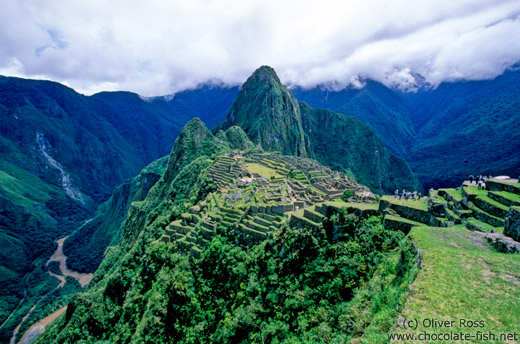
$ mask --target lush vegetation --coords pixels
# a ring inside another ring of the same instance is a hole
[[[247,248],[236,243],[239,239],[223,231],[213,239],[200,260],[193,260],[181,254],[169,243],[155,242],[147,246],[144,232],[118,267],[88,293],[75,296],[61,323],[40,338],[41,343],[52,337],[56,342],[67,342],[106,340],[113,342],[167,342],[192,343],[204,341],[221,342],[306,342],[319,341],[343,343],[350,338],[356,338],[367,332],[373,343],[386,341],[383,332],[395,327],[395,316],[407,293],[415,261],[415,252],[409,240],[403,237],[402,232],[383,230],[378,217],[364,222],[340,212],[325,223],[324,228],[314,232],[291,229],[285,225],[268,240]]]
[[[36,273],[42,269],[33,265],[52,254],[54,241],[71,233],[93,215],[95,208],[109,197],[116,186],[122,183],[124,179],[135,176],[145,165],[167,153],[183,125],[197,114],[213,126],[222,120],[237,93],[237,88],[206,86],[178,93],[175,97],[146,99],[127,92],[107,92],[88,97],[79,94],[67,87],[53,82],[30,80],[0,76],[0,197],[0,325],[4,322],[15,309],[24,296],[24,286],[33,288],[22,281],[24,275]],[[101,259],[104,249],[117,234],[119,219],[114,219],[109,223],[93,223],[77,231],[73,237],[82,243],[68,240],[64,249],[71,257],[69,263],[82,270],[94,270]],[[58,162],[69,175],[73,186],[84,194],[85,204],[72,200],[62,188],[62,174],[48,160],[42,152],[42,144],[49,156]],[[12,329],[18,323],[14,320],[25,313],[20,306],[1,330]],[[125,204],[121,203],[122,218],[132,198]],[[150,177],[141,184],[151,183]],[[100,231],[109,229],[103,235]]]
[[[384,230],[379,217],[363,220],[342,210],[333,214],[316,230],[291,228],[285,223],[264,241],[258,242],[232,228],[221,226],[199,259],[190,258],[181,248],[158,240],[168,224],[215,189],[207,175],[207,170],[219,152],[230,149],[230,145],[214,137],[198,119],[187,124],[172,150],[167,171],[151,190],[145,200],[132,202],[123,230],[123,236],[118,246],[108,248],[89,290],[74,297],[60,321],[38,341],[68,342],[106,340],[113,342],[284,342],[323,340],[340,342],[366,334],[376,342],[384,342],[381,332],[394,326],[397,312],[402,304],[415,271],[415,248],[399,231]]]
[[[0,337],[5,339],[16,326],[27,310],[31,308],[31,303],[36,301],[49,290],[47,272],[43,270],[43,265],[55,249],[54,241],[70,232],[71,228],[78,226],[88,213],[88,208],[78,204],[67,197],[63,189],[46,183],[37,177],[0,157],[0,325]]]
[[[55,289],[53,289],[38,300],[34,308],[22,323],[17,334],[16,341],[20,340],[23,335],[32,325],[50,314],[67,305],[74,294],[78,293],[82,290],[81,286],[76,279],[66,275],[65,279],[66,281],[63,287]]]
[[[338,91],[334,91],[325,87],[318,87],[310,89],[295,88],[291,91],[298,100],[303,101],[316,108],[323,108],[338,112],[358,119],[372,128],[382,140],[388,149],[399,156],[405,156],[415,140],[416,131],[412,120],[414,116],[413,112],[399,96],[398,92],[374,81],[368,80],[362,89],[348,88]]]
[[[83,272],[94,272],[99,265],[103,257],[103,254],[107,246],[117,244],[121,237],[121,229],[129,209],[131,203],[135,201],[140,201],[144,200],[152,186],[157,182],[164,172],[167,162],[167,156],[154,162],[142,170],[138,176],[129,179],[116,189],[108,201],[100,205],[94,217],[88,221],[65,239],[63,250],[67,258],[67,263],[68,267],[76,271]]]
[[[317,110],[296,100],[269,67],[261,67],[243,86],[225,121],[211,133],[198,119],[189,122],[179,136],[169,156],[118,187],[112,197],[99,208],[93,219],[76,230],[63,245],[71,268],[92,272],[102,261],[90,290],[74,297],[65,316],[41,341],[109,340],[115,342],[142,341],[227,342],[344,342],[362,336],[366,342],[385,342],[414,275],[415,251],[407,237],[382,228],[378,219],[362,221],[341,211],[327,218],[322,228],[313,232],[283,226],[261,244],[231,228],[220,227],[199,261],[187,257],[178,247],[158,241],[167,225],[216,188],[206,170],[220,153],[231,149],[276,151],[315,158],[334,169],[344,172],[377,191],[421,189],[406,163],[385,149],[383,142],[395,153],[404,156],[428,187],[440,181],[456,184],[469,174],[505,172],[515,175],[518,167],[515,122],[518,118],[518,71],[509,72],[493,81],[445,84],[436,89],[409,94],[391,91],[379,84],[368,82],[365,88],[332,94],[328,91],[317,92],[310,97],[373,126],[383,141],[356,119],[325,110]],[[238,90],[208,87],[182,93],[172,98],[144,99],[126,92],[106,93],[85,97],[55,83],[0,78],[0,113],[3,117],[0,140],[0,307],[0,338],[5,341],[34,304],[39,302],[21,329],[25,329],[34,321],[63,305],[80,287],[69,279],[65,288],[54,290],[57,282],[44,267],[55,239],[70,234],[123,179],[134,174],[146,163],[163,154],[183,123],[197,112],[212,125],[220,121]],[[39,132],[50,153],[70,174],[72,182],[88,197],[83,205],[69,198],[61,187],[59,170],[50,167],[35,140]],[[510,274],[481,264],[484,268],[477,271],[503,291],[505,301],[518,297],[508,282],[518,280],[516,268]],[[424,244],[429,254],[447,255],[443,266],[430,263],[431,271],[443,274],[452,282],[464,276],[464,270],[444,271],[462,255]],[[495,312],[510,312],[511,316],[499,319],[497,330],[509,331],[518,314],[496,300]],[[449,245],[466,248],[465,240],[447,230],[441,234],[456,237]],[[491,205],[501,206],[482,192],[466,188]],[[423,209],[427,205],[417,201],[402,201],[402,205]],[[427,295],[440,295],[443,291],[419,284]],[[490,254],[485,262],[516,263]],[[472,248],[461,257],[479,263]],[[448,314],[453,318],[466,309],[462,307]],[[416,239],[424,245],[419,229]],[[447,190],[456,199],[460,193]],[[56,273],[55,264],[47,267]],[[476,290],[471,298],[481,297]]]
[[[2,321],[2,325],[0,329],[0,342],[8,342],[12,335],[14,329],[22,320],[25,315],[30,312],[31,308],[45,295],[53,290],[59,283],[58,279],[50,275],[46,270],[45,260],[41,257],[34,260],[33,269],[23,276],[19,289],[8,289],[14,284],[5,284],[6,289],[1,288],[3,293],[0,310],[2,310],[2,314],[5,318],[6,322]]]

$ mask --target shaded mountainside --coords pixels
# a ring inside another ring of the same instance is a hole
[[[234,125],[240,126],[248,135],[255,144],[259,144],[268,151],[277,151],[287,154],[310,158],[312,154],[308,139],[303,131],[301,115],[298,102],[281,82],[273,69],[267,66],[263,66],[254,72],[243,85],[236,99],[231,107],[225,120],[218,128],[226,129]]]
[[[343,343],[366,334],[376,342],[387,339],[379,329],[395,326],[396,312],[414,275],[415,250],[401,232],[385,230],[378,219],[362,219],[375,211],[377,205],[370,203],[351,204],[340,201],[322,202],[326,194],[318,189],[321,182],[332,188],[344,186],[362,190],[360,194],[346,193],[349,198],[364,197],[368,189],[310,159],[259,152],[237,126],[214,136],[199,119],[194,119],[187,124],[174,144],[164,176],[150,189],[145,201],[132,201],[119,245],[109,248],[87,291],[78,294],[71,300],[65,313],[36,342],[72,343],[82,341],[93,342],[102,340],[117,343],[142,342],[245,342],[319,341],[324,337]],[[281,204],[295,201],[275,185],[292,185],[293,196],[310,197],[319,203],[294,212],[289,222]],[[379,291],[384,284],[392,298],[381,298]],[[257,189],[261,200],[251,196],[250,191]],[[228,221],[239,221],[240,225],[228,225]],[[240,211],[248,211],[247,216],[240,217]],[[191,157],[191,161],[180,158],[185,155]],[[211,229],[211,222],[219,222]]]
[[[420,88],[417,92],[404,92],[390,89],[376,82],[368,81],[363,88],[334,91],[321,87],[310,89],[298,89],[291,90],[297,99],[307,102],[312,106],[325,108],[355,117],[372,127],[382,139],[388,149],[406,160],[425,188],[443,186],[457,186],[471,174],[495,175],[502,173],[517,177],[520,173],[519,136],[516,123],[520,121],[520,70],[513,68],[492,80],[474,81],[461,81],[441,84],[435,89]]]
[[[520,175],[520,133],[517,126],[520,121],[520,71],[509,71],[493,80],[444,84],[435,90],[422,93],[405,95],[422,110],[415,112],[420,113],[425,109],[432,114],[423,119],[424,123],[418,132],[418,140],[406,157],[415,172],[423,183],[435,187],[440,185],[455,186],[470,175],[482,174],[489,175],[507,174],[516,178]]]
[[[341,114],[321,109],[313,109],[303,103],[300,106],[304,114],[304,127],[311,140],[315,159],[336,170],[345,171],[359,182],[370,187],[374,191],[380,193],[391,193],[397,188],[405,188],[409,190],[421,190],[422,188],[408,165],[404,160],[389,152],[370,127],[351,117],[346,117]]]
[[[212,87],[207,86],[191,91],[184,91],[174,96],[145,99],[128,92],[106,92],[87,97],[57,83],[0,76],[0,234],[1,238],[0,269],[0,324],[4,322],[25,296],[23,277],[32,282],[30,287],[45,293],[44,288],[36,287],[37,280],[46,280],[33,274],[46,274],[38,264],[52,253],[55,240],[71,233],[93,214],[97,206],[108,198],[116,186],[128,178],[135,176],[145,165],[166,154],[184,124],[197,114],[213,125],[223,120],[228,109],[237,92],[237,88]],[[20,314],[13,314],[8,323],[3,324],[1,331],[7,333],[14,327]],[[99,264],[101,251],[96,253]]]
[[[67,237],[63,247],[64,253],[67,257],[67,266],[71,269],[80,272],[94,272],[101,262],[105,250],[109,245],[114,246],[118,244],[121,237],[121,229],[129,209],[132,202],[139,201],[143,201],[151,188],[160,178],[166,169],[167,157],[163,157],[155,161],[145,168],[141,172],[138,176],[128,179],[121,185],[116,188],[109,200],[100,205],[96,212],[95,216]]]
[[[371,128],[352,117],[348,117],[326,110],[317,110],[304,103],[296,101],[289,90],[282,86],[273,69],[264,65],[250,77],[243,86],[223,123],[214,129],[226,129],[233,125],[241,126],[255,144],[259,144],[265,151],[273,151],[305,157],[314,158],[320,162],[350,175],[376,192],[393,192],[396,188],[421,189],[420,185],[405,161],[389,152]]]
[[[337,92],[318,87],[308,90],[297,88],[290,90],[296,98],[307,103],[316,108],[324,108],[357,118],[364,123],[369,125],[383,141],[386,147],[393,153],[403,157],[414,143],[416,134],[412,120],[413,115],[406,103],[402,100],[396,92],[377,82],[369,80],[362,89],[348,88]]]
[[[144,100],[135,94],[127,92],[105,92],[86,97],[77,93],[71,89],[53,82],[0,77],[0,108],[2,119],[0,131],[2,135],[2,157],[50,183],[60,185],[56,171],[40,154],[36,139],[38,133],[47,144],[51,155],[70,174],[72,184],[97,202],[106,200],[114,188],[127,178],[134,176],[148,163],[166,154],[183,126],[192,118],[197,116],[213,125],[221,121],[236,93],[236,88],[203,87],[197,90],[181,92],[171,99],[160,97]]]

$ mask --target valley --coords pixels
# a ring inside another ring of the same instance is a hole
[[[371,126],[391,152],[406,160],[425,189],[447,187],[457,187],[472,174],[495,175],[505,174],[516,178],[520,173],[520,162],[517,154],[519,138],[516,124],[519,120],[520,71],[514,65],[501,75],[489,80],[445,82],[435,87],[424,85],[411,93],[387,87],[380,83],[370,80],[365,80],[361,88],[348,88],[336,91],[324,85],[308,89],[296,88],[291,90],[296,98],[317,108],[324,108],[354,117]]]
[[[26,343],[26,339],[28,337],[27,343],[30,343],[36,336],[44,331],[45,327],[49,323],[65,310],[66,306],[62,308],[50,315],[39,321],[28,329],[18,341],[16,339],[20,328],[23,323],[30,315],[42,300],[49,294],[54,292],[65,285],[67,276],[74,278],[80,285],[82,289],[89,283],[93,275],[92,273],[84,274],[68,269],[66,263],[66,257],[63,253],[63,242],[65,241],[66,237],[57,240],[58,247],[46,263],[47,267],[52,262],[58,262],[58,270],[51,271],[50,268],[48,271],[49,275],[59,280],[60,282],[55,288],[43,296],[35,304],[28,313],[23,316],[22,320],[14,330],[10,342],[11,344],[18,343]]]

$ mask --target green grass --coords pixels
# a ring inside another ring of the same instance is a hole
[[[390,216],[389,214],[384,217],[390,220],[404,222],[402,223],[406,223],[418,226],[422,226],[425,224],[415,221],[402,217],[391,215]]]
[[[246,163],[246,167],[249,172],[253,173],[257,173],[269,179],[272,177],[277,178],[283,177],[277,171],[271,168],[255,163]]]
[[[51,199],[53,195],[61,195],[65,193],[59,188],[46,183],[39,178],[1,159],[0,160],[0,196],[24,208],[35,208],[39,204]]]
[[[338,208],[344,207],[349,208],[356,208],[362,210],[372,210],[370,209],[377,210],[378,208],[378,204],[372,203],[359,203],[345,202],[340,200],[338,201],[334,201],[323,202],[326,206],[330,206]]]
[[[468,231],[461,226],[445,228],[423,227],[412,229],[411,235],[419,248],[423,250],[423,267],[414,285],[402,317],[409,319],[417,319],[419,325],[415,332],[423,331],[427,333],[446,333],[450,331],[475,334],[479,331],[490,332],[497,334],[518,332],[518,324],[520,320],[520,309],[517,304],[520,297],[520,255],[511,255],[498,253],[489,249],[487,244],[475,233]],[[424,319],[432,319],[454,321],[454,328],[435,328],[423,326]],[[460,319],[482,321],[484,326],[479,328],[466,328],[460,326]],[[503,343],[506,341],[483,341],[473,340],[474,343]],[[402,329],[398,332],[405,333],[414,332],[409,329]]]
[[[482,230],[485,232],[490,232],[496,227],[491,226],[491,225],[484,222],[478,220],[472,217],[468,218],[467,217],[466,221],[474,225],[478,225],[481,226]],[[503,231],[503,228],[502,229]]]
[[[300,209],[291,213],[291,216],[293,216],[297,218],[303,219],[303,220],[308,222],[314,226],[317,227],[321,224],[319,223],[317,223],[305,217],[304,214],[305,208],[301,208],[303,209]]]
[[[493,193],[508,199],[516,202],[520,202],[520,195],[513,193],[512,193],[505,191],[493,191]]]
[[[382,196],[381,200],[387,201],[394,204],[401,205],[426,211],[428,211],[428,206],[426,202],[425,202],[427,198],[423,198],[420,200],[406,200],[402,199],[400,200],[391,196],[385,195],[387,196]]]
[[[317,189],[313,187],[310,187],[311,190],[321,195],[326,195],[325,193],[320,190]]]
[[[457,202],[461,202],[462,200],[462,194],[460,190],[454,189],[440,189],[442,190],[453,197]]]
[[[475,195],[482,200],[492,205],[505,210],[507,210],[510,208],[495,200],[490,198],[488,195],[488,191],[486,190],[480,190],[476,187],[470,186],[471,187],[466,187],[468,194],[473,194]]]

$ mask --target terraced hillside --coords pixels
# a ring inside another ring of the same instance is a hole
[[[520,253],[520,224],[519,220],[520,214],[520,185],[516,179],[491,179],[486,184],[486,189],[481,189],[474,183],[466,182],[458,189],[448,189],[430,190],[429,198],[421,200],[401,200],[391,196],[383,196],[378,209],[384,213],[384,224],[386,228],[393,228],[409,232],[412,228],[426,225],[436,227],[449,227],[460,225],[467,230],[480,232],[498,251],[510,253]]]
[[[486,189],[481,189],[474,183],[465,182],[460,188],[431,190],[428,198],[421,200],[400,200],[390,196],[383,196],[378,209],[385,214],[383,222],[386,228],[398,229],[408,233],[420,253],[417,263],[421,269],[415,282],[411,285],[407,301],[400,314],[395,332],[390,331],[388,338],[392,341],[407,343],[435,342],[500,343],[519,343],[518,322],[520,314],[517,304],[519,297],[520,265],[520,185],[517,180],[507,179],[487,180]],[[433,320],[450,326],[431,326]],[[414,319],[418,324],[407,325],[406,319]]]
[[[481,315],[490,323],[495,312],[500,312],[499,324],[488,328],[493,331],[512,331],[520,316],[513,306],[518,297],[518,256],[501,252],[519,252],[518,242],[512,240],[519,227],[518,186],[510,181],[489,181],[485,192],[473,186],[434,191],[424,200],[401,200],[385,195],[377,205],[377,197],[343,173],[337,172],[310,159],[262,152],[259,147],[244,143],[235,148],[227,140],[228,133],[215,137],[200,120],[193,120],[186,126],[174,145],[164,174],[144,200],[132,203],[122,230],[123,236],[119,245],[108,250],[88,290],[72,299],[67,312],[36,342],[146,342],[155,337],[161,342],[323,342],[385,343],[393,331],[401,332],[399,315],[440,317],[439,312],[452,319]],[[468,269],[478,274],[467,274],[453,263],[473,263]],[[481,306],[474,301],[491,290],[496,291]],[[405,303],[421,305],[421,313],[410,312]],[[236,137],[246,137],[237,127]],[[472,248],[466,238],[476,245]]]
[[[172,242],[199,258],[203,248],[206,247],[216,233],[218,227],[235,229],[249,238],[264,239],[288,220],[293,227],[308,227],[317,228],[328,212],[345,207],[350,211],[361,215],[376,214],[375,195],[370,192],[368,188],[357,183],[343,173],[333,171],[329,168],[309,159],[265,153],[253,153],[247,154],[243,151],[236,150],[224,153],[216,158],[208,169],[208,174],[217,190],[211,193],[203,200],[190,208],[188,212],[182,213],[180,218],[170,223],[165,229],[165,233],[160,239],[165,242]],[[341,200],[345,191],[349,191],[349,204]]]

